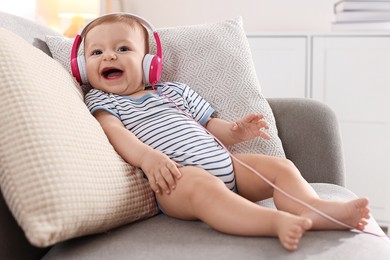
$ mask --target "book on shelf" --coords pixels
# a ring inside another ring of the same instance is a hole
[[[332,25],[332,30],[335,31],[389,31],[390,29],[390,21],[365,21],[361,22],[333,22]]]
[[[347,22],[368,21],[390,21],[390,11],[347,11],[345,12],[339,12],[335,14],[335,20],[338,22]]]
[[[367,10],[376,11],[390,11],[390,0],[375,0],[371,1],[367,0],[342,0],[344,1],[339,1],[334,4],[334,11],[336,14],[340,12],[351,11],[362,11],[364,10],[369,11]]]

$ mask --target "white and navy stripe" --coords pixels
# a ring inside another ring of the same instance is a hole
[[[139,98],[135,98],[106,93],[99,90],[93,89],[85,96],[85,101],[92,114],[98,110],[105,110],[112,114],[122,121],[125,127],[131,131],[144,143],[164,153],[173,160],[184,166],[196,166],[202,168],[223,180],[227,187],[233,190],[235,187],[235,182],[232,162],[229,155],[198,123],[204,125],[214,111],[210,104],[188,86],[180,83],[165,83],[156,85],[157,94],[147,94]],[[186,116],[176,108],[175,104],[193,117],[197,122],[191,119]],[[169,97],[176,104],[171,103],[165,96]]]

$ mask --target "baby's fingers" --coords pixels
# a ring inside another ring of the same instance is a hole
[[[259,120],[260,128],[261,129],[269,129],[269,124],[265,121],[261,120],[260,122]]]
[[[167,168],[163,168],[165,169],[161,169],[160,176],[156,177],[156,182],[161,189],[167,194],[170,194],[172,188],[173,190],[176,186],[175,180],[170,172]]]
[[[155,178],[149,178],[149,183],[151,188],[156,194],[159,193],[160,193],[160,188],[158,184],[158,183]]]
[[[173,175],[178,179],[182,178],[181,177],[181,173],[178,168],[182,167],[181,165],[175,162],[172,164],[168,164],[167,166]]]
[[[173,191],[176,187],[176,179],[180,179],[181,175],[180,171],[177,168],[177,164],[173,162],[170,162],[166,164],[166,168],[162,168],[160,172],[160,176],[156,177],[157,182],[161,189],[167,193],[169,195],[172,189]]]
[[[252,123],[254,123],[259,121],[265,118],[264,117],[262,114],[248,114],[250,115],[246,116],[245,121]]]
[[[259,130],[260,134],[261,137],[267,140],[270,140],[271,138],[271,136],[270,136],[265,132],[261,130]]]

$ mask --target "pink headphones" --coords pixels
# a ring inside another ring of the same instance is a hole
[[[116,14],[123,14],[128,15],[140,22],[141,24],[152,32],[156,43],[157,51],[157,55],[147,54],[145,55],[143,61],[144,83],[147,84],[154,84],[159,81],[162,73],[162,48],[161,44],[160,39],[157,32],[153,26],[149,22],[142,18],[138,16],[132,14],[126,13],[111,13],[102,16],[94,20],[89,23],[84,27],[83,31],[85,31],[91,23],[102,17],[109,15]],[[81,35],[77,35],[74,40],[72,47],[71,54],[71,66],[72,74],[80,84],[87,84],[88,82],[86,71],[85,60],[84,55],[77,56],[79,47],[81,45],[82,39]]]

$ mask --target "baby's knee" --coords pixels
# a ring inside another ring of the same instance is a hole
[[[292,161],[286,158],[278,158],[278,163],[280,168],[281,167],[286,174],[291,174],[296,175],[296,174],[300,175],[300,173],[296,166],[295,165]]]
[[[295,169],[296,167],[294,163],[290,160],[286,158],[281,158],[280,157],[279,162],[283,167],[288,168]]]

